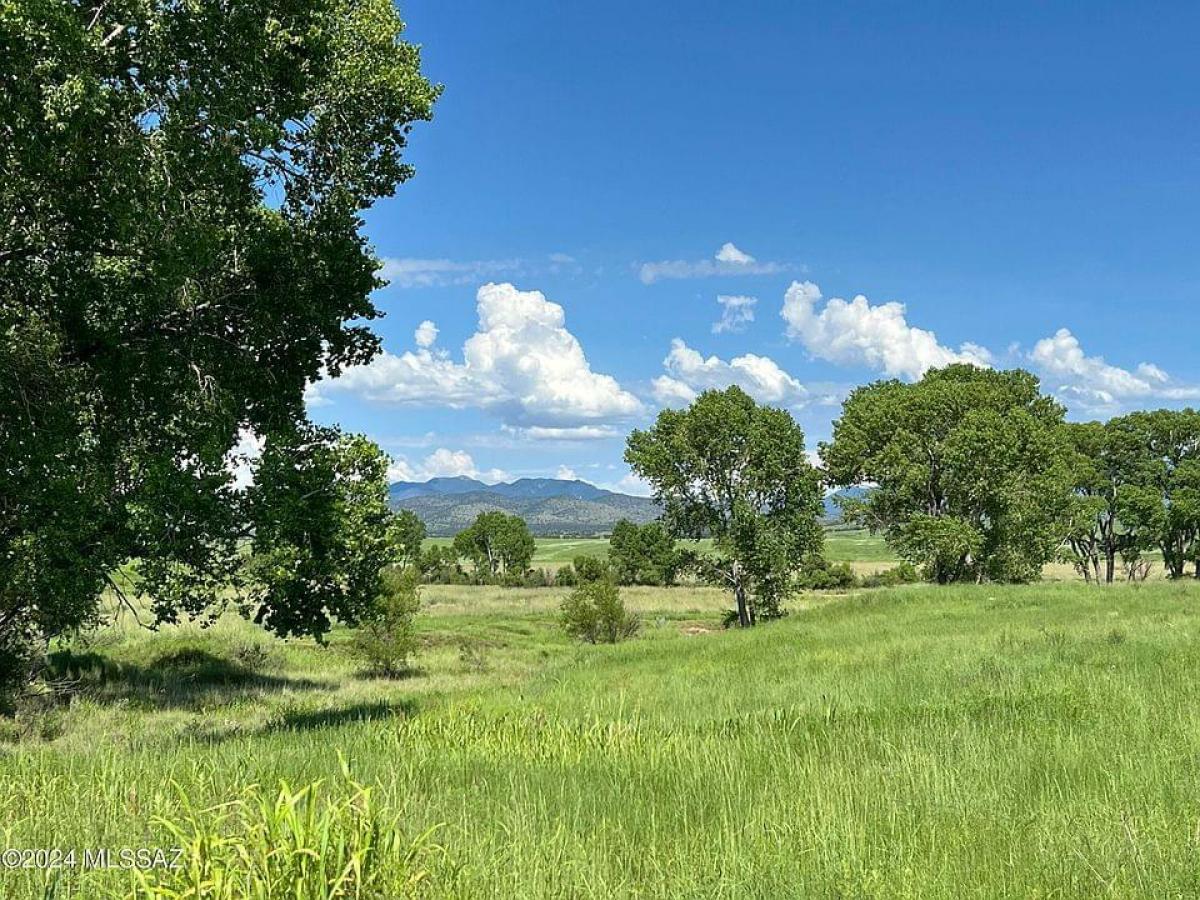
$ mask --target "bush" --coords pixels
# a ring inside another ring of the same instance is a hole
[[[818,559],[806,565],[799,578],[797,586],[803,589],[818,590],[843,589],[855,587],[858,582],[849,563],[831,563],[823,559]]]
[[[233,648],[231,654],[232,660],[248,672],[253,673],[259,672],[268,667],[272,660],[272,654],[270,649],[267,645],[254,641],[244,641],[236,644]]]
[[[549,587],[553,585],[554,581],[553,574],[544,568],[529,569],[525,574],[523,586],[536,588]]]
[[[574,568],[571,564],[566,564],[557,570],[554,576],[554,585],[561,587],[574,587],[580,582]]]
[[[887,587],[917,582],[921,580],[920,574],[910,563],[902,563],[892,568],[876,572],[861,579],[861,586],[866,588],[881,587]]]
[[[561,616],[564,629],[570,636],[589,643],[615,643],[635,635],[641,626],[637,615],[628,612],[620,598],[619,590],[613,582],[606,580],[598,580],[584,583],[569,594],[562,603]]]
[[[370,615],[361,624],[353,645],[357,655],[366,662],[371,672],[390,677],[399,675],[407,670],[409,658],[415,653],[417,646],[414,620],[420,606],[418,573],[411,568],[402,571],[386,570],[383,574],[384,587]]]

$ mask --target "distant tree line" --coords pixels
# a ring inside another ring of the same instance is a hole
[[[711,537],[713,552],[686,552],[678,568],[731,590],[740,626],[781,615],[781,601],[797,590],[926,579],[941,584],[960,582],[1026,582],[1038,579],[1048,561],[1067,560],[1091,583],[1146,577],[1150,552],[1158,552],[1168,577],[1200,576],[1200,412],[1191,409],[1138,412],[1101,423],[1067,423],[1064,406],[1042,392],[1032,373],[953,365],[928,372],[918,383],[883,380],[855,389],[846,400],[830,441],[819,445],[820,469],[807,460],[801,431],[786,412],[759,406],[739,388],[704,392],[685,410],[664,410],[650,429],[630,434],[625,461],[649,483],[664,511],[662,521],[669,539]],[[841,501],[846,521],[880,534],[903,562],[900,568],[865,579],[856,578],[846,564],[832,565],[822,555],[821,496],[825,489],[864,487],[862,496]]]
[[[426,526],[413,511],[401,510],[394,514],[393,532],[402,536],[402,548],[397,556],[401,566],[413,565],[425,583],[456,584],[489,584],[530,587],[563,586],[573,587],[590,580],[608,579],[619,585],[672,585],[684,564],[686,554],[676,548],[676,542],[661,523],[636,524],[625,519],[616,523],[608,543],[607,556],[577,555],[572,561],[555,569],[531,568],[536,544],[526,522],[518,516],[492,511],[480,513],[469,527],[458,533],[449,544],[436,543],[425,546]]]
[[[915,384],[888,379],[857,388],[846,400],[830,441],[819,445],[819,467],[807,458],[802,431],[785,411],[759,405],[738,387],[702,393],[686,410],[663,410],[651,428],[630,434],[625,459],[650,485],[664,511],[660,521],[644,525],[620,521],[610,537],[607,557],[579,557],[556,572],[530,569],[534,545],[524,521],[499,513],[484,513],[449,546],[421,550],[418,563],[426,581],[569,587],[602,580],[621,585],[671,585],[684,575],[728,589],[734,601],[733,620],[744,627],[783,614],[783,601],[798,590],[901,583],[922,578],[936,583],[1033,581],[1054,560],[1069,561],[1091,583],[1146,577],[1151,553],[1159,555],[1168,577],[1200,576],[1200,412],[1193,410],[1139,412],[1102,423],[1067,423],[1063,406],[1040,390],[1038,379],[1029,373],[954,365],[929,372]],[[903,563],[894,569],[864,577],[823,557],[823,493],[847,485],[863,487],[861,495],[840,500],[846,521],[881,535]],[[712,541],[708,552],[678,542],[702,538]]]

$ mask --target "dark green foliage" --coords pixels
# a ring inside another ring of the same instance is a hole
[[[1070,423],[1064,426],[1070,450],[1068,458],[1071,476],[1071,489],[1064,519],[1064,555],[1088,581],[1112,583],[1115,579],[1118,559],[1134,558],[1154,543],[1150,530],[1141,526],[1133,506],[1141,492],[1138,487],[1147,474],[1149,447],[1123,420],[1115,419],[1107,423]]]
[[[561,608],[561,620],[565,631],[574,638],[589,643],[615,643],[634,636],[640,628],[640,621],[636,615],[627,611],[620,597],[619,588],[610,580],[603,579],[583,582],[564,599]]]
[[[815,590],[832,590],[849,588],[857,585],[858,581],[848,562],[833,563],[817,558],[805,566],[798,580],[798,586],[804,589]]]
[[[600,557],[585,555],[576,555],[572,564],[575,579],[581,584],[612,578],[613,574],[608,562]]]
[[[405,672],[418,646],[414,620],[420,608],[419,587],[419,576],[416,569],[387,569],[383,576],[381,588],[370,609],[362,618],[361,624],[355,635],[353,645],[355,653],[364,661],[372,673],[388,677],[395,677]]]
[[[572,564],[567,564],[560,567],[554,574],[554,585],[562,587],[573,587],[579,584],[579,578]]]
[[[929,371],[920,382],[880,381],[854,390],[846,402],[830,443],[820,446],[829,482],[840,486],[875,484],[865,499],[844,501],[846,519],[883,533],[890,546],[940,584],[955,581],[1027,581],[1036,579],[1060,542],[1070,479],[1060,404],[1040,393],[1038,380],[1028,372],[983,370],[964,364]]]
[[[15,710],[20,689],[29,682],[33,673],[36,648],[30,640],[22,640],[18,635],[10,633],[0,637],[0,715],[11,715]]]
[[[1123,448],[1128,448],[1127,483],[1117,502],[1117,513],[1124,527],[1138,535],[1137,549],[1156,547],[1161,551],[1168,576],[1175,578],[1183,577],[1190,563],[1196,576],[1200,578],[1200,411],[1186,409],[1180,411],[1162,410],[1134,413],[1112,421],[1107,428],[1114,430]]]
[[[422,520],[410,510],[400,509],[395,512],[391,520],[390,531],[390,539],[395,547],[397,564],[402,568],[413,567],[418,569],[421,565],[422,545],[426,537],[426,527]]]
[[[424,582],[438,584],[467,584],[469,579],[459,564],[459,558],[453,547],[441,545],[433,545],[420,552],[420,569]]]
[[[429,118],[438,91],[420,75],[418,50],[399,40],[403,26],[389,0],[233,0],[220,4],[121,0],[90,5],[21,0],[0,5],[0,473],[0,644],[35,642],[94,621],[107,576],[132,558],[140,561],[140,588],[164,620],[201,609],[228,586],[238,566],[238,544],[251,528],[226,459],[245,428],[283,447],[304,424],[304,390],[311,381],[372,358],[379,342],[364,324],[379,315],[371,300],[378,263],[360,232],[362,212],[413,174],[402,158],[411,124]],[[321,617],[284,614],[290,593],[267,599],[272,621],[310,631]],[[261,490],[255,505],[260,521],[273,498]]]
[[[250,520],[254,525],[245,606],[255,620],[280,635],[309,635],[320,638],[335,619],[353,626],[369,613],[381,589],[381,569],[395,560],[397,549],[389,534],[392,515],[387,506],[386,458],[373,443],[361,437],[339,437],[323,429],[311,428],[287,441],[268,443],[255,470],[255,482],[246,494]]]
[[[529,567],[535,550],[535,542],[524,520],[498,511],[479,513],[472,525],[454,537],[453,548],[459,557],[468,559],[473,565],[475,577],[479,582],[498,581],[504,576],[522,576]]]
[[[635,473],[647,479],[664,511],[664,523],[672,537],[713,538],[715,554],[690,553],[684,562],[703,579],[733,591],[742,627],[752,625],[759,616],[779,616],[782,602],[796,587],[796,580],[806,559],[820,553],[824,535],[819,521],[823,511],[819,473],[807,462],[802,431],[786,411],[760,406],[737,386],[721,391],[705,391],[686,411],[663,410],[650,430],[635,430],[628,439],[625,458]]]
[[[655,522],[640,526],[628,520],[622,520],[614,527],[609,543],[608,558],[614,577],[619,584],[660,585],[673,585],[683,557],[676,548],[674,538],[661,523]]]

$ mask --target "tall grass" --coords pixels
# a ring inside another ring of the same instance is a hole
[[[79,698],[67,712],[62,737],[11,745],[0,759],[0,821],[6,846],[189,846],[202,862],[182,873],[147,872],[148,889],[193,891],[217,872],[283,874],[277,893],[309,881],[326,891],[359,853],[364,861],[349,882],[434,897],[923,897],[1190,897],[1200,893],[1200,588],[1192,582],[1098,589],[1077,585],[906,587],[812,601],[782,622],[745,632],[698,628],[696,619],[655,618],[646,595],[644,634],[619,646],[577,647],[558,632],[551,611],[428,614],[421,675],[400,683],[362,678],[340,653],[300,643],[271,645],[277,665],[268,684],[225,684],[222,691],[160,694],[154,680]],[[59,896],[101,897],[100,888],[130,890],[129,872],[60,880]],[[130,635],[104,649],[111,658],[153,660],[146,648],[165,638]],[[38,897],[45,883],[0,871],[0,896]],[[219,656],[241,638],[239,624],[225,633],[188,634]],[[457,642],[466,635],[488,656],[486,672],[464,665]],[[303,787],[277,792],[250,787],[282,782]],[[247,850],[220,842],[245,833]]]
[[[432,828],[410,841],[372,808],[372,789],[353,781],[343,759],[341,794],[324,795],[325,782],[317,781],[293,790],[285,781],[273,796],[252,784],[235,799],[209,807],[198,808],[182,786],[176,785],[178,812],[171,817],[157,816],[153,820],[181,851],[182,866],[133,870],[136,883],[127,896],[132,900],[335,900],[341,898],[398,898],[413,896],[428,875],[421,861],[437,848],[430,841]]]

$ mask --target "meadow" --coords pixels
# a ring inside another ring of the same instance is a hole
[[[0,743],[0,833],[5,848],[203,847],[208,868],[182,871],[0,869],[0,894],[6,897],[241,896],[228,876],[236,854],[275,853],[266,868],[313,866],[313,847],[343,864],[365,896],[494,897],[1182,897],[1200,894],[1200,616],[1200,583],[1160,581],[1102,589],[1068,581],[1019,586],[905,587],[801,596],[785,620],[742,633],[718,627],[728,598],[709,587],[627,588],[622,594],[644,621],[638,638],[616,646],[580,646],[567,641],[555,621],[562,590],[439,586],[424,588],[418,668],[404,679],[365,676],[339,630],[325,648],[310,641],[280,641],[235,617],[147,632],[126,615],[55,657],[56,672],[75,684],[70,704],[25,711]]]
[[[825,556],[833,562],[850,562],[856,569],[862,567],[864,571],[875,571],[882,567],[876,564],[896,564],[898,560],[880,537],[864,530],[850,529],[830,529],[825,534]],[[577,556],[603,557],[607,555],[608,543],[606,538],[582,537],[538,537],[536,541],[536,549],[532,562],[532,566],[553,569],[571,562]],[[711,540],[679,541],[680,546],[700,550],[711,550]],[[434,537],[426,540],[426,545],[450,546],[452,539],[447,537]]]

